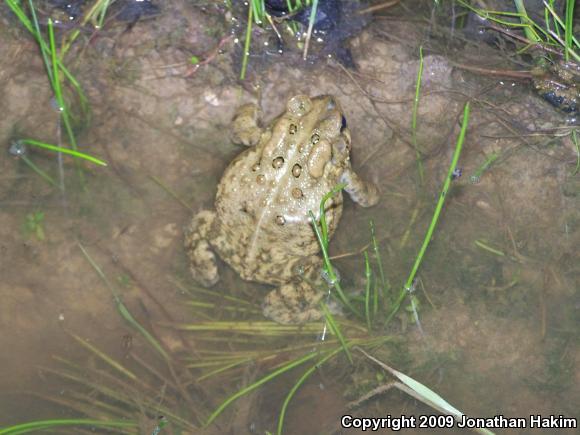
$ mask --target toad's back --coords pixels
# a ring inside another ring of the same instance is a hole
[[[293,300],[301,300],[309,306],[318,296],[312,292],[313,299],[305,297],[313,291],[309,286],[295,283],[298,275],[315,276],[314,271],[320,272],[319,245],[309,219],[309,210],[318,218],[321,199],[338,184],[344,182],[346,190],[355,201],[365,206],[373,205],[378,199],[376,187],[361,181],[350,167],[350,134],[340,108],[332,96],[323,96],[312,98],[299,94],[288,101],[287,110],[264,129],[259,128],[256,121],[258,110],[254,105],[243,106],[234,120],[233,135],[235,140],[250,147],[233,160],[226,170],[219,184],[215,203],[216,213],[205,211],[194,216],[186,239],[193,275],[200,281],[212,286],[218,279],[214,251],[246,280],[278,284],[285,296],[278,300],[273,294],[268,300],[270,305],[280,304],[286,306]],[[330,236],[339,221],[342,210],[342,193],[338,192],[326,202],[325,214]],[[279,309],[267,311],[272,318],[282,319]],[[312,318],[317,308],[312,311],[301,316]],[[292,303],[296,310],[300,311],[299,305]]]

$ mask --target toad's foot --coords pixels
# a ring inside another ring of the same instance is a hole
[[[324,292],[318,291],[304,281],[285,284],[270,292],[266,297],[262,306],[264,316],[281,324],[299,324],[319,320],[323,317],[319,304],[321,300],[324,296]]]
[[[208,238],[210,232],[215,220],[215,213],[210,211],[202,211],[195,215],[186,231],[185,238],[185,246],[190,262],[190,270],[194,279],[204,286],[209,287],[217,283],[219,279],[216,256],[212,250]]]
[[[255,146],[261,138],[262,132],[258,125],[258,121],[261,115],[259,107],[254,104],[247,104],[240,107],[236,113],[232,122],[231,134],[233,143],[242,144],[246,146]]]

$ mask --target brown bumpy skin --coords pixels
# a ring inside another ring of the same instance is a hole
[[[202,211],[194,217],[187,231],[185,245],[190,258],[193,277],[202,284],[210,286],[217,282],[218,276],[215,253],[239,273],[242,279],[275,285],[275,289],[264,299],[263,310],[266,316],[280,323],[300,323],[321,318],[318,305],[323,293],[315,286],[320,280],[321,262],[318,243],[308,217],[308,210],[318,213],[321,198],[339,183],[346,183],[345,191],[361,206],[368,207],[378,203],[378,192],[375,186],[362,180],[353,170],[350,163],[350,133],[337,101],[331,96],[310,97],[298,95],[289,99],[286,110],[265,129],[258,128],[259,109],[254,105],[242,106],[233,121],[233,140],[249,147],[235,158],[226,169],[218,186],[214,212]],[[331,236],[338,223],[342,212],[342,194],[338,193],[326,202],[325,214]]]

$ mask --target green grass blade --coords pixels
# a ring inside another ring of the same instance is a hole
[[[572,32],[570,34],[571,46],[566,45],[566,42],[561,40],[555,32],[551,31],[544,31],[549,38],[550,34],[564,49],[566,53],[573,57],[576,62],[580,62],[580,55],[573,49],[572,45],[577,48],[580,47],[580,42],[576,38]],[[545,8],[548,9],[556,23],[563,28],[566,29],[566,25],[553,9],[549,5],[545,5]]]
[[[253,15],[253,9],[251,5],[248,5],[249,10],[248,15],[248,20],[246,32],[244,45],[244,49],[242,63],[242,67],[240,75],[240,80],[244,80],[246,76],[249,54],[251,40],[251,36]]]
[[[34,30],[31,32],[39,45],[41,47],[46,44],[42,35],[38,21],[35,9],[33,5],[32,0],[28,0],[29,7],[33,21],[34,26]],[[54,82],[54,77],[50,62],[47,55],[47,51],[41,48],[40,52],[41,52],[46,70],[52,87]]]
[[[227,398],[208,418],[204,426],[206,427],[210,425],[232,402],[256,389],[267,382],[300,365],[314,358],[318,355],[318,352],[313,352],[288,363],[252,384],[244,388]]]
[[[365,316],[367,324],[367,328],[370,334],[372,328],[371,321],[370,298],[371,300],[371,272],[369,260],[368,253],[365,249],[364,253],[365,267],[365,276],[366,280],[365,289]]]
[[[572,142],[574,143],[576,150],[577,159],[576,160],[576,165],[574,170],[571,175],[575,175],[579,172],[580,168],[580,142],[577,135],[577,131],[573,129],[572,134]]]
[[[344,182],[334,187],[331,191],[324,195],[320,203],[319,212],[319,220],[320,224],[318,224],[316,218],[311,210],[308,211],[310,219],[322,252],[324,263],[324,269],[341,302],[347,307],[356,315],[360,317],[361,315],[355,307],[350,302],[344,293],[330,260],[328,253],[328,245],[329,241],[328,234],[328,228],[325,213],[325,205],[327,200],[343,189],[346,185]]]
[[[84,347],[93,353],[110,366],[125,376],[134,381],[137,380],[137,376],[121,364],[116,361],[103,352],[95,346],[73,333],[68,332],[72,337]]]
[[[58,146],[34,140],[30,139],[24,139],[19,141],[20,142],[44,149],[70,155],[74,157],[84,159],[98,165],[103,166],[107,166],[106,162],[102,160],[87,154],[81,152]]]
[[[405,297],[412,285],[427,248],[431,240],[448,193],[451,182],[461,153],[467,130],[470,112],[470,105],[468,101],[464,108],[461,129],[457,140],[455,149],[450,166],[433,215],[431,222],[427,231],[422,245],[413,265],[412,269],[403,288],[402,288],[398,298],[391,312],[384,323],[388,323],[396,313]]]
[[[264,0],[250,0],[250,6],[252,7],[253,11],[253,16],[254,20],[257,25],[261,25],[265,16],[265,9]]]
[[[149,175],[149,177],[167,193],[179,202],[184,207],[192,212],[194,212],[194,211],[193,207],[186,202],[176,193],[168,186],[162,181],[158,178],[153,175]]]
[[[250,362],[253,360],[249,358],[245,358],[225,365],[222,364],[222,366],[201,376],[197,378],[197,382],[200,382],[211,377],[224,372],[231,369]]]
[[[34,26],[17,0],[6,0],[6,2],[10,8],[17,17],[21,23],[33,36],[38,42],[45,64],[52,86],[52,70],[49,65],[47,54],[50,50],[47,43],[42,37],[37,21]],[[66,77],[73,86],[78,94],[84,111],[87,111],[88,100],[81,88],[79,83],[63,64],[60,60],[57,60],[58,65]],[[31,13],[34,19],[36,17],[33,6],[31,9]]]
[[[285,399],[281,409],[280,414],[278,421],[277,431],[277,435],[281,435],[283,427],[286,411],[290,402],[294,396],[297,391],[304,383],[320,366],[333,357],[342,349],[338,348],[331,352],[309,368],[296,382],[287,395]]]
[[[318,0],[313,0],[312,2],[308,26],[306,34],[304,47],[303,54],[303,59],[306,59],[308,51],[310,39],[311,39],[314,24],[316,20],[316,16],[318,5]]]
[[[56,48],[53,25],[52,21],[49,17],[48,23],[51,63],[53,71],[52,85],[62,118],[70,143],[72,149],[77,151],[77,143],[70,119],[68,108],[64,100],[61,85]],[[79,174],[81,179],[81,183],[84,184],[82,174],[79,169]]]
[[[56,419],[52,420],[43,420],[24,423],[0,429],[0,435],[13,435],[50,429],[54,429],[58,427],[69,426],[92,426],[100,428],[135,428],[139,426],[136,422],[124,421],[106,421],[87,419]]]
[[[123,318],[137,330],[146,340],[166,361],[170,361],[171,357],[164,349],[155,337],[146,329],[135,319],[127,308],[122,302],[123,301],[117,300],[117,307],[119,311]]]
[[[371,219],[370,223],[371,235],[371,240],[376,261],[378,265],[382,297],[386,301],[388,300],[388,296],[387,292],[390,287],[390,285],[385,277],[381,256],[378,244],[376,239],[374,222]]]
[[[140,333],[166,361],[170,361],[171,359],[169,355],[151,333],[144,328],[132,315],[122,301],[117,291],[110,282],[102,270],[92,258],[81,243],[79,241],[78,245],[87,260],[112,293],[114,299],[118,310],[122,317]]]
[[[336,186],[329,192],[324,195],[320,203],[319,212],[320,220],[320,224],[322,231],[322,239],[324,242],[326,247],[328,247],[329,240],[328,239],[328,227],[326,222],[325,207],[327,201],[333,196],[339,192],[346,187],[346,183],[341,183]]]
[[[514,2],[516,9],[520,15],[520,19],[523,25],[523,29],[527,39],[531,41],[537,42],[541,42],[541,40],[530,24],[533,24],[533,22],[527,13],[523,0],[514,0]]]
[[[566,3],[565,28],[565,38],[564,38],[566,50],[565,51],[565,58],[567,62],[570,57],[569,49],[573,48],[572,47],[572,42],[574,27],[573,18],[574,20],[574,8],[575,0],[567,0]]]
[[[59,186],[57,182],[45,172],[41,169],[35,164],[25,155],[21,155],[20,157],[33,171],[50,184],[55,187],[58,188]]]
[[[59,110],[64,111],[66,110],[62,96],[62,92],[58,70],[58,64],[57,60],[56,47],[54,35],[54,31],[52,19],[49,18],[48,21],[49,45],[50,49],[51,59],[52,74],[51,81],[55,96],[59,104]]]
[[[237,334],[244,334],[283,335],[292,335],[303,334],[307,335],[316,334],[320,329],[320,322],[295,325],[290,325],[280,324],[270,321],[208,321],[206,322],[184,323],[173,323],[167,324],[179,330],[190,331],[209,331],[213,332],[220,331],[224,331]],[[159,322],[163,325],[165,323]]]
[[[500,157],[500,153],[496,152],[492,152],[489,156],[486,156],[486,159],[482,165],[476,169],[476,170],[470,178],[471,182],[475,183],[479,182],[480,179],[484,172]]]
[[[420,98],[421,85],[422,81],[423,65],[423,49],[422,45],[419,49],[419,67],[417,75],[414,101],[412,117],[412,126],[411,124],[413,146],[415,150],[417,162],[417,166],[419,177],[421,186],[424,182],[424,172],[422,160],[421,155],[417,141],[417,117]]]
[[[482,241],[480,240],[475,240],[474,243],[477,246],[482,249],[494,254],[498,256],[505,257],[505,253],[496,249],[491,247]]]
[[[373,298],[373,307],[372,314],[373,320],[375,319],[378,313],[379,305],[379,295],[380,293],[378,285],[375,278],[375,282],[374,282],[372,294]]]
[[[102,28],[105,18],[111,2],[111,0],[106,0],[102,2],[99,4],[100,8],[98,12],[97,24],[98,28]]]
[[[321,303],[321,308],[324,315],[326,321],[331,331],[338,339],[341,345],[341,347],[344,351],[351,365],[353,364],[352,356],[348,348],[348,344],[337,323],[325,303]]]
[[[328,276],[329,281],[331,282],[338,296],[339,300],[355,314],[360,317],[361,316],[357,309],[353,306],[344,293],[338,279],[330,260],[327,249],[327,244],[324,240],[321,230],[316,222],[314,214],[310,210],[309,212],[310,218],[323,255],[324,263],[324,269]]]
[[[35,35],[35,31],[34,27],[26,14],[19,4],[21,2],[14,0],[6,0],[6,2],[12,11],[29,32]]]

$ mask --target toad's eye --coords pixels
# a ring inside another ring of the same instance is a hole
[[[347,123],[346,119],[343,114],[341,120],[341,133],[346,127],[347,129]]]

